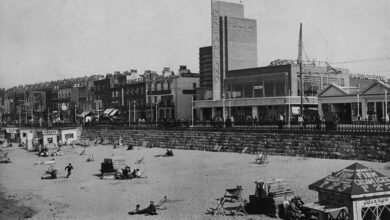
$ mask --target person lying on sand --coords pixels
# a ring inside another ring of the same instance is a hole
[[[140,206],[141,205],[137,204],[136,209],[134,212],[128,212],[129,215],[143,214],[148,215],[157,215],[156,208],[153,201],[150,201],[150,205],[146,208],[141,210],[139,210]]]
[[[55,164],[56,163],[54,157],[52,160],[48,161],[39,161],[35,163],[33,164],[35,165],[39,165],[37,164],[44,165]]]

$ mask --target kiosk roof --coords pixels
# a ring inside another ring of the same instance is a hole
[[[309,189],[320,191],[326,191],[330,192],[343,194],[351,198],[356,198],[374,196],[385,195],[390,194],[390,178],[365,166],[357,162],[349,166],[336,172],[332,172],[329,176],[319,180],[316,182],[309,185]]]

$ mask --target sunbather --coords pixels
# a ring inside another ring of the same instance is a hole
[[[128,212],[129,215],[141,214],[152,215],[157,215],[156,208],[153,201],[150,201],[150,205],[146,208],[141,210],[139,210],[140,205],[138,204],[137,203],[136,210],[133,212]]]

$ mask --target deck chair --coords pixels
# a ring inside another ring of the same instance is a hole
[[[156,206],[155,204],[156,209],[160,210],[164,210],[168,208],[166,207],[165,204],[167,201],[167,196],[164,196],[159,202]]]
[[[222,146],[217,144],[215,144],[213,151],[218,152],[221,150]]]
[[[249,147],[244,147],[241,152],[242,154],[246,152],[248,148]]]
[[[238,216],[244,216],[248,215],[247,211],[245,209],[246,203],[247,205],[247,200],[242,200],[237,206],[229,207],[224,207],[226,213],[226,211],[228,211],[229,215]]]
[[[257,155],[256,160],[255,158],[256,163],[263,164],[263,163],[267,163],[269,162],[267,157],[267,153],[265,152],[259,152]]]
[[[224,207],[225,200],[226,199],[222,197],[222,198],[217,199],[217,204],[216,208],[211,208],[208,210],[208,214],[210,214],[214,216],[217,215],[226,215],[226,211]]]
[[[85,151],[87,150],[85,149],[84,148],[80,154],[80,156],[86,155]]]
[[[92,153],[91,155],[89,155],[86,161],[89,162],[90,162],[94,161],[94,157]]]
[[[135,162],[135,164],[139,164],[144,163],[144,155],[143,157]]]
[[[233,202],[242,201],[242,193],[243,189],[242,186],[237,186],[236,188],[230,189],[226,189],[225,191],[225,195],[222,197],[226,200],[224,201]]]

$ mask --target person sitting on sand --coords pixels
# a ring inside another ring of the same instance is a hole
[[[140,205],[138,204],[137,203],[136,210],[133,212],[128,212],[129,215],[141,214],[152,215],[157,215],[156,208],[153,201],[150,201],[150,205],[146,208],[141,210],[139,210]]]
[[[126,166],[125,169],[122,169],[122,174],[123,178],[129,179],[132,178],[131,170],[129,166]]]
[[[52,169],[50,172],[50,176],[42,176],[41,179],[57,179],[57,170],[56,169]]]
[[[132,144],[129,144],[127,150],[133,150],[134,148]]]
[[[174,152],[170,149],[167,149],[167,151],[164,155],[164,157],[167,157],[174,156],[173,153]]]
[[[139,169],[134,169],[131,173],[134,178],[141,178],[142,174]]]

